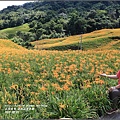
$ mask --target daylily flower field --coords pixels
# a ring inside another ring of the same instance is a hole
[[[58,119],[64,117],[87,119],[88,118],[97,118],[105,113],[105,111],[111,107],[108,99],[106,91],[109,87],[117,84],[117,81],[106,78],[99,77],[101,73],[112,74],[116,74],[116,73],[120,67],[120,51],[116,50],[111,50],[95,51],[91,50],[85,51],[74,51],[70,50],[64,51],[52,51],[40,50],[42,51],[34,50],[27,50],[23,48],[16,48],[12,47],[12,42],[7,44],[11,44],[11,48],[0,46],[1,50],[0,51],[0,96],[0,119],[38,119],[42,118],[46,119],[49,118],[54,119],[52,118]],[[32,106],[32,108],[25,108],[24,105]],[[20,107],[24,107],[22,110]]]

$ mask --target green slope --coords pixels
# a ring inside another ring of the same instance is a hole
[[[5,28],[7,29],[0,30],[0,38],[2,38],[3,33],[5,36],[5,34],[9,37],[7,38],[12,38],[16,33],[16,31],[23,31],[28,32],[30,29],[28,24],[27,23],[20,26],[11,28]]]

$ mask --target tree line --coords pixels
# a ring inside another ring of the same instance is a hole
[[[91,32],[95,30],[99,30],[105,28],[119,28],[120,26],[120,1],[54,1],[49,2],[43,1],[41,2],[33,2],[27,3],[21,6],[10,6],[0,11],[0,30],[7,28],[9,28],[19,26],[23,24],[28,23],[30,28],[29,32],[16,31],[16,35],[13,37],[18,37],[24,41],[33,41],[48,38],[57,38],[72,35],[87,33]],[[26,38],[23,36],[27,36]]]

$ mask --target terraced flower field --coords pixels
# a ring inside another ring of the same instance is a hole
[[[101,30],[97,30],[90,33],[82,34],[82,40],[83,48],[86,50],[94,49],[98,47],[99,49],[99,47],[103,47],[107,46],[108,43],[114,41],[114,40],[117,41],[120,35],[120,29],[103,29]],[[63,38],[51,39],[50,39],[39,40],[37,41],[31,43],[34,44],[36,49],[42,50],[40,49],[56,48],[60,46],[61,47],[72,45],[75,46],[76,44],[78,50],[78,48],[79,44],[81,40],[81,35],[74,35],[76,36],[71,36]],[[103,44],[104,43],[106,44]]]

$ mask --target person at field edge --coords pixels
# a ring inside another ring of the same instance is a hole
[[[108,114],[110,114],[116,111],[117,111],[118,105],[118,101],[120,97],[120,70],[119,70],[116,75],[108,75],[104,73],[99,75],[101,75],[101,76],[113,79],[118,79],[118,85],[110,87],[108,90],[109,99],[111,100],[112,104],[112,110],[108,111]]]

